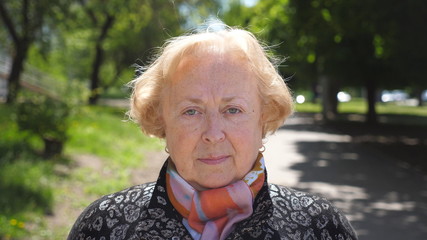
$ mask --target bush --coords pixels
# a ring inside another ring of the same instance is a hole
[[[70,106],[64,102],[43,96],[37,95],[39,96],[28,96],[18,103],[17,110],[17,123],[20,130],[31,132],[41,138],[44,143],[44,156],[48,158],[62,154],[63,146],[67,139],[67,132],[69,125],[69,118],[71,110]]]

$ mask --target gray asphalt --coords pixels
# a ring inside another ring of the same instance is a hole
[[[304,118],[296,116],[286,122],[285,127],[266,139],[264,155],[267,167],[269,182],[283,185],[297,189],[323,195],[341,209],[351,222],[361,240],[377,240],[381,239],[394,240],[427,240],[427,176],[395,158],[366,145],[352,143],[350,137],[330,129],[324,129],[320,126],[316,126],[311,118]]]

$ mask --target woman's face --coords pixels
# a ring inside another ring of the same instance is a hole
[[[209,54],[208,56],[198,57],[185,57],[178,66],[169,84],[165,87],[162,97],[162,118],[165,128],[167,146],[178,173],[194,187],[199,190],[222,187],[243,178],[252,168],[262,144],[262,125],[261,100],[258,92],[256,79],[246,64],[237,58],[229,55],[224,56]]]

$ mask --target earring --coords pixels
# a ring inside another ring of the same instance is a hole
[[[167,145],[164,150],[165,150],[165,152],[169,154],[169,148],[168,150]]]
[[[262,146],[259,150],[260,153],[262,153],[266,150],[264,145],[262,145]]]

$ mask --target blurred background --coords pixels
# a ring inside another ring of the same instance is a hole
[[[125,115],[128,107],[129,88],[125,85],[141,72],[136,66],[148,64],[165,40],[193,29],[209,18],[218,18],[232,26],[239,26],[252,32],[267,45],[269,54],[282,60],[279,70],[294,93],[297,115],[311,122],[305,131],[332,128],[350,136],[352,144],[364,144],[393,156],[422,176],[427,175],[427,43],[427,1],[415,0],[379,0],[371,1],[347,0],[88,0],[1,0],[0,5],[0,239],[64,239],[77,216],[87,204],[102,195],[155,178],[158,172],[149,170],[163,161],[163,142],[142,135],[136,125],[128,121]],[[419,194],[427,196],[425,189]]]

